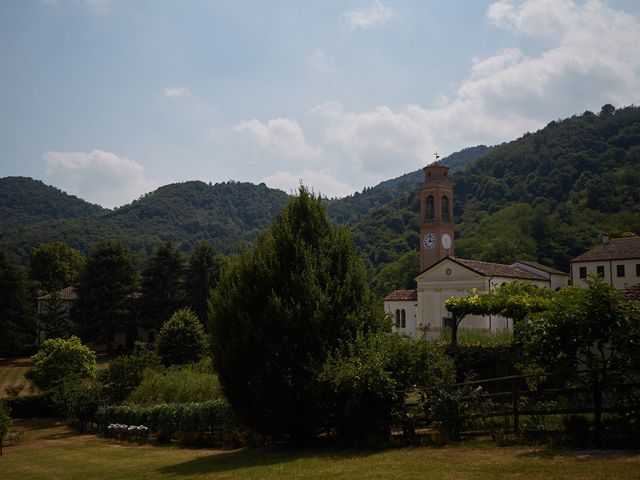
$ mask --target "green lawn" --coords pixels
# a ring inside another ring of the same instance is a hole
[[[301,449],[279,447],[229,451],[187,449],[170,446],[136,445],[115,442],[91,435],[78,435],[62,424],[51,421],[30,421],[15,425],[25,431],[25,440],[20,446],[6,448],[4,457],[0,458],[0,477],[4,480],[54,479],[125,479],[129,480],[154,478],[217,479],[488,479],[518,478],[535,479],[637,479],[640,471],[640,454],[625,452],[552,450],[536,447],[496,447],[488,443],[438,448],[422,447],[375,451],[340,451],[332,449]]]
[[[24,374],[30,366],[30,358],[26,358],[4,359],[0,361],[0,398],[6,397],[5,388],[18,385],[24,385],[24,388],[21,394],[24,395],[28,394],[31,386],[30,382],[24,378]]]

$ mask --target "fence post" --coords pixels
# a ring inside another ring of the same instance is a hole
[[[520,433],[519,422],[519,407],[517,383],[517,378],[512,378],[512,404],[514,427],[514,431],[517,435]]]

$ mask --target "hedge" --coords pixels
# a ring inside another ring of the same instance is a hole
[[[39,418],[55,416],[56,412],[55,405],[50,394],[46,393],[41,393],[32,395],[16,397],[5,399],[5,404],[9,409],[12,418]]]
[[[167,441],[176,436],[188,443],[205,443],[215,445],[233,445],[238,444],[242,427],[233,414],[227,402],[223,400],[214,400],[200,403],[164,403],[150,406],[127,405],[103,407],[99,408],[97,414],[97,422],[104,430],[110,424],[144,425],[153,433],[159,441]]]

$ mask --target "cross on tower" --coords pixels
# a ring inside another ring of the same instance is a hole
[[[436,151],[434,153],[436,163],[440,157],[439,153]]]

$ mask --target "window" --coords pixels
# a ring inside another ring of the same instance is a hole
[[[426,219],[433,219],[434,217],[434,197],[430,195],[430,196],[427,197],[426,204]]]
[[[406,310],[404,309],[402,309],[401,314],[401,328],[406,328]]]
[[[640,278],[640,264],[636,264],[636,276],[639,276]]]
[[[400,328],[400,310],[398,309],[396,309],[395,314],[395,324],[396,328]]]
[[[583,279],[587,277],[587,270],[586,266],[582,266],[580,267],[579,268],[579,278]]]
[[[625,265],[617,265],[616,267],[616,271],[617,277],[625,277]]]
[[[596,269],[597,275],[603,278],[604,278],[604,266],[597,266]]]
[[[443,196],[441,200],[442,203],[441,208],[442,215],[442,219],[447,220],[449,219],[449,201],[448,197],[444,196]]]

